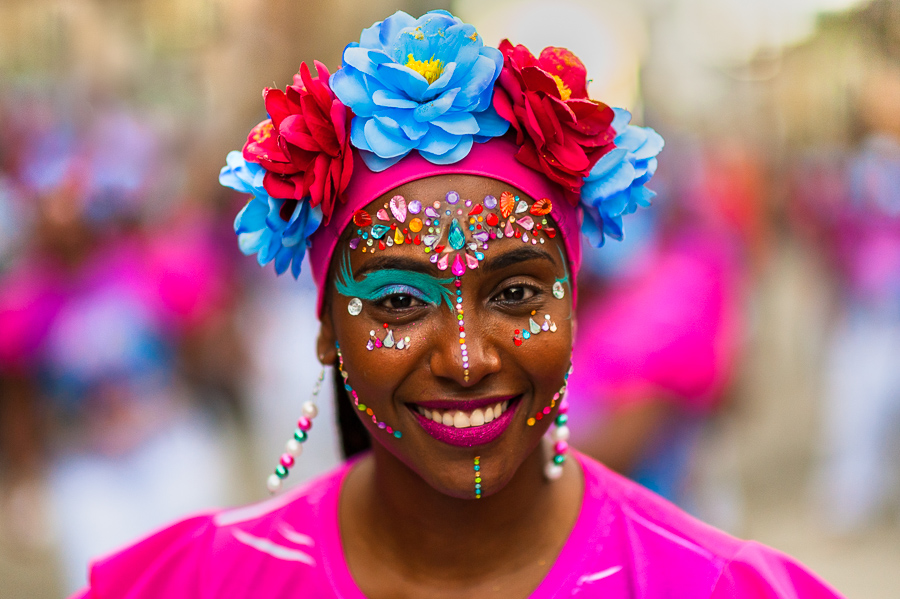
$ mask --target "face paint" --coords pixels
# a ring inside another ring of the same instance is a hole
[[[344,381],[344,388],[351,397],[357,410],[371,417],[373,423],[381,430],[383,430],[388,434],[398,439],[402,438],[402,434],[400,430],[395,430],[382,421],[379,421],[373,410],[360,402],[357,393],[353,390],[348,381],[348,375],[344,368],[344,363],[342,353],[338,344],[336,344],[337,355],[339,360],[338,367],[341,375]]]
[[[447,286],[453,282],[452,278],[440,279],[421,272],[389,269],[371,272],[358,281],[354,278],[351,271],[349,254],[345,253],[340,272],[335,284],[337,292],[347,297],[358,298],[376,303],[394,295],[408,295],[431,305],[438,305],[443,301],[452,309],[451,299],[452,295]]]

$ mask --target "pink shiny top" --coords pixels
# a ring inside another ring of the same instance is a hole
[[[346,464],[330,474],[274,499],[244,508],[222,511],[186,519],[92,565],[89,588],[72,599],[240,599],[244,598],[289,599],[294,597],[364,599],[344,560],[338,523],[338,501],[341,487],[350,466]],[[531,597],[544,599],[569,597],[638,598],[791,598],[818,599],[841,597],[838,593],[794,560],[759,543],[738,540],[698,521],[646,489],[610,471],[586,457],[573,452],[584,472],[585,492],[579,517],[556,562]]]

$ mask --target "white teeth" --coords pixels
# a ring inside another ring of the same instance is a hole
[[[480,408],[467,412],[455,410],[431,409],[416,405],[416,410],[425,418],[449,427],[459,428],[478,427],[491,422],[499,417],[508,409],[509,401],[504,401],[485,408]]]
[[[453,418],[453,426],[457,428],[466,428],[470,426],[470,419],[465,413],[457,411]]]

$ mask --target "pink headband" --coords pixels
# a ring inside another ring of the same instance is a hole
[[[379,172],[370,171],[356,151],[353,175],[344,195],[346,202],[337,202],[328,224],[321,226],[310,238],[311,243],[308,254],[313,276],[318,288],[317,313],[321,315],[327,275],[335,248],[344,230],[350,222],[354,213],[382,195],[406,183],[434,176],[449,174],[463,174],[487,177],[509,184],[535,199],[549,198],[553,206],[551,215],[558,226],[567,254],[571,273],[577,272],[581,263],[581,248],[579,235],[581,219],[578,209],[566,200],[562,189],[540,173],[524,165],[515,158],[518,147],[509,137],[498,137],[484,143],[475,143],[467,157],[453,164],[445,165],[432,164],[417,153],[410,153],[397,164]]]

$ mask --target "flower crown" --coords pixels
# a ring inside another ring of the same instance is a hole
[[[311,235],[329,218],[353,176],[355,151],[373,173],[387,169],[414,151],[433,164],[454,164],[466,157],[475,144],[506,135],[515,137],[517,160],[560,186],[569,202],[584,211],[582,230],[595,247],[602,246],[606,236],[623,239],[622,217],[648,205],[655,194],[644,186],[655,172],[664,139],[651,129],[629,125],[630,113],[588,98],[586,70],[580,60],[565,48],[547,47],[536,58],[526,47],[504,40],[497,49],[485,45],[473,26],[440,9],[416,19],[401,11],[363,31],[359,42],[346,45],[340,70],[332,74],[318,61],[314,78],[305,62],[285,91],[267,88],[263,94],[268,118],[252,129],[241,152],[230,152],[220,175],[221,184],[253,196],[236,218],[234,226],[242,253],[257,256],[261,266],[273,261],[278,275],[289,269],[296,278]]]

